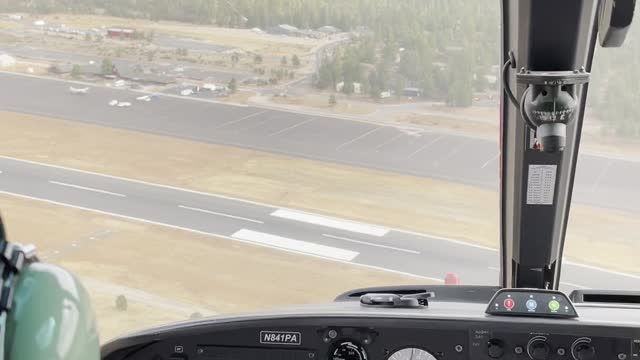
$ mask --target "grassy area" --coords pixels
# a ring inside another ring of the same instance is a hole
[[[230,147],[212,145],[95,126],[18,114],[0,113],[0,154],[122,176],[255,200],[290,207],[459,239],[492,247],[498,247],[498,193],[474,187],[426,178],[400,175],[309,160],[282,156]],[[566,256],[575,260],[631,272],[640,272],[640,264],[632,258],[636,231],[640,226],[640,218],[635,214],[576,205],[572,209],[571,224],[567,236]]]
[[[44,75],[48,73],[48,66],[40,63],[28,62],[17,62],[15,65],[6,67],[1,67],[0,70],[4,71],[8,71],[28,74],[39,75]]]
[[[232,47],[262,54],[266,56],[277,56],[294,54],[305,55],[322,42],[318,40],[292,37],[275,36],[264,34],[259,34],[247,29],[233,29],[166,21],[157,22],[141,19],[134,19],[92,15],[70,14],[51,14],[43,17],[47,22],[64,23],[69,27],[82,28],[96,28],[116,26],[131,27],[141,31],[152,31],[203,40],[219,45]]]
[[[18,28],[18,24],[17,23],[12,21],[0,20],[0,29],[13,29]]]
[[[87,287],[95,305],[102,342],[126,331],[166,322],[186,319],[196,311],[205,315],[256,310],[277,306],[331,301],[338,293],[360,286],[417,283],[425,280],[315,258],[296,255],[270,249],[163,227],[130,221],[85,211],[0,194],[0,202],[9,238],[19,242],[36,244],[42,257],[76,273]],[[115,299],[120,293],[127,297],[130,307],[125,313],[115,309]],[[287,286],[274,289],[274,280]]]
[[[246,104],[248,103],[250,98],[256,95],[255,92],[249,91],[239,91],[235,93],[225,97],[221,97],[216,99],[218,101],[234,103],[241,104]]]

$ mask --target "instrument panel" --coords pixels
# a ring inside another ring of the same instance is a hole
[[[397,289],[391,293],[387,288],[360,289],[340,295],[332,304],[305,306],[266,313],[189,321],[147,330],[117,339],[102,347],[102,360],[512,360],[640,360],[640,305],[629,303],[575,303],[558,291],[525,289],[499,289],[476,287],[442,287],[433,287],[428,300],[418,304],[398,300],[399,306],[373,306],[367,302],[359,304],[363,293],[384,298],[399,293],[408,298],[424,294],[424,289]]]
[[[490,360],[496,359],[543,360],[634,360],[639,359],[640,341],[640,327],[621,327],[580,323],[574,319],[520,319],[512,316],[499,318],[486,315],[482,319],[417,319],[398,317],[367,315],[368,316],[302,317],[277,317],[224,322],[200,322],[169,331],[131,337],[128,341],[118,341],[103,348],[103,359],[108,360],[344,360]]]

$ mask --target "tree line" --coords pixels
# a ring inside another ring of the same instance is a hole
[[[640,70],[637,65],[640,58],[640,29],[635,22],[631,27],[623,47],[619,48],[598,49],[595,54],[592,69],[592,75],[588,90],[588,107],[586,121],[589,121],[589,114],[596,115],[601,121],[603,125],[602,130],[602,135],[615,135],[633,138],[637,138],[640,134],[640,96],[638,92],[640,85]]]
[[[351,92],[355,83],[361,83],[367,92],[373,96],[387,90],[397,91],[407,86],[421,88],[426,98],[446,100],[450,105],[465,106],[470,104],[473,90],[484,90],[486,84],[485,77],[491,66],[499,63],[499,5],[497,1],[439,0],[178,0],[31,0],[27,2],[0,0],[0,11],[25,11],[45,13],[58,11],[88,13],[101,9],[108,15],[156,20],[174,20],[228,27],[263,28],[285,23],[305,29],[331,25],[347,31],[355,30],[364,35],[355,44],[341,50],[338,56],[327,57],[316,75],[316,85],[321,88],[335,87],[336,83],[344,81],[343,92]]]
[[[500,14],[498,1],[439,0],[158,0],[32,0],[26,1],[0,0],[0,12],[21,11],[35,13],[67,12],[94,13],[96,9],[102,9],[106,15],[143,18],[154,20],[174,20],[228,27],[263,28],[285,23],[302,28],[317,28],[328,24],[344,30],[369,29],[369,34],[331,58],[326,58],[315,77],[316,86],[325,88],[332,87],[338,82],[345,81],[344,92],[352,91],[351,83],[360,82],[371,95],[383,89],[398,89],[405,85],[423,88],[426,97],[443,99],[452,104],[468,104],[470,97],[470,89],[481,90],[487,86],[483,76],[489,67],[499,63],[499,32]],[[640,107],[635,90],[640,82],[640,72],[631,67],[634,59],[640,59],[640,31],[637,26],[633,26],[624,48],[598,51],[595,57],[588,104],[591,112],[599,117],[606,125],[603,131],[632,136],[640,135],[640,122],[636,120]],[[399,49],[403,49],[397,62]]]

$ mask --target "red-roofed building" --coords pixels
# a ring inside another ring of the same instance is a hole
[[[131,39],[135,38],[136,34],[136,30],[128,28],[119,28],[113,27],[115,28],[111,28],[107,29],[107,37],[111,38],[126,39]]]

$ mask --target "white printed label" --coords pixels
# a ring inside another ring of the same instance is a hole
[[[529,165],[527,191],[527,205],[552,205],[554,197],[557,166],[555,165]]]
[[[260,331],[260,343],[265,344],[293,345],[301,345],[301,332],[293,332],[271,331]]]

